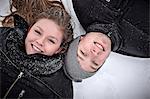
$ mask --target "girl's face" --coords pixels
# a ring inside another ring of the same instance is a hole
[[[111,42],[109,38],[105,35],[101,33],[94,33],[92,32],[87,34],[83,37],[81,37],[78,47],[77,56],[77,58],[82,69],[89,72],[93,72],[97,70],[99,68],[100,68],[107,58],[110,53],[111,49]]]
[[[61,50],[60,46],[62,42],[63,38],[63,33],[61,29],[54,21],[47,19],[41,19],[35,23],[30,29],[25,40],[25,46],[27,55],[28,54],[33,54],[37,53],[42,54],[49,56],[53,56],[51,55],[56,54],[60,52]]]

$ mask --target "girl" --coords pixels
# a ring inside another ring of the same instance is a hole
[[[51,98],[55,99],[62,98],[73,98],[72,84],[71,80],[67,78],[64,72],[62,67],[64,64],[63,59],[64,53],[66,50],[70,41],[72,40],[72,29],[70,25],[70,17],[63,7],[58,3],[53,3],[48,7],[43,10],[35,16],[34,15],[32,21],[26,22],[21,17],[17,15],[13,15],[14,23],[14,28],[6,27],[0,27],[0,59],[1,63],[0,68],[1,72],[1,81],[0,79],[1,88],[0,92],[1,94],[1,98]]]

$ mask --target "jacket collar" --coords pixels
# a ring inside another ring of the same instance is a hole
[[[14,29],[14,31],[10,33],[6,39],[6,52],[5,52],[10,61],[11,61],[16,65],[18,69],[22,71],[22,70],[26,69],[29,72],[34,75],[47,75],[55,72],[60,69],[63,65],[63,56],[62,54],[58,54],[51,57],[43,55],[36,54],[32,55],[27,55],[24,49],[25,49],[24,42],[24,35],[25,37],[24,33],[20,33],[23,32],[18,30],[20,29]]]

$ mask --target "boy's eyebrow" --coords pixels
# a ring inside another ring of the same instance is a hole
[[[98,69],[90,65],[91,68],[96,71]]]
[[[92,61],[93,64],[97,66],[100,66],[94,61]]]

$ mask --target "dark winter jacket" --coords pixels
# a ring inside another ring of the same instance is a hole
[[[149,50],[150,43],[149,24],[150,23],[149,18],[149,0],[85,0],[87,1],[81,0],[72,0],[73,2],[73,6],[76,14],[81,24],[86,31],[87,32],[94,31],[98,31],[104,33],[109,36],[112,42],[112,51],[127,55],[142,57],[150,57],[150,48]]]
[[[25,52],[25,48],[24,43],[25,33],[26,29],[20,30],[19,25],[16,26],[18,27],[13,28],[0,27],[0,77],[0,83],[1,89],[0,87],[1,98],[24,98],[39,99],[37,98],[46,99],[44,98],[51,99],[71,99],[73,98],[73,94],[72,81],[66,77],[66,76],[62,67],[64,65],[63,58],[64,56],[60,54],[52,57],[36,54],[32,55],[27,55]],[[25,25],[24,25],[20,27],[27,26]]]

